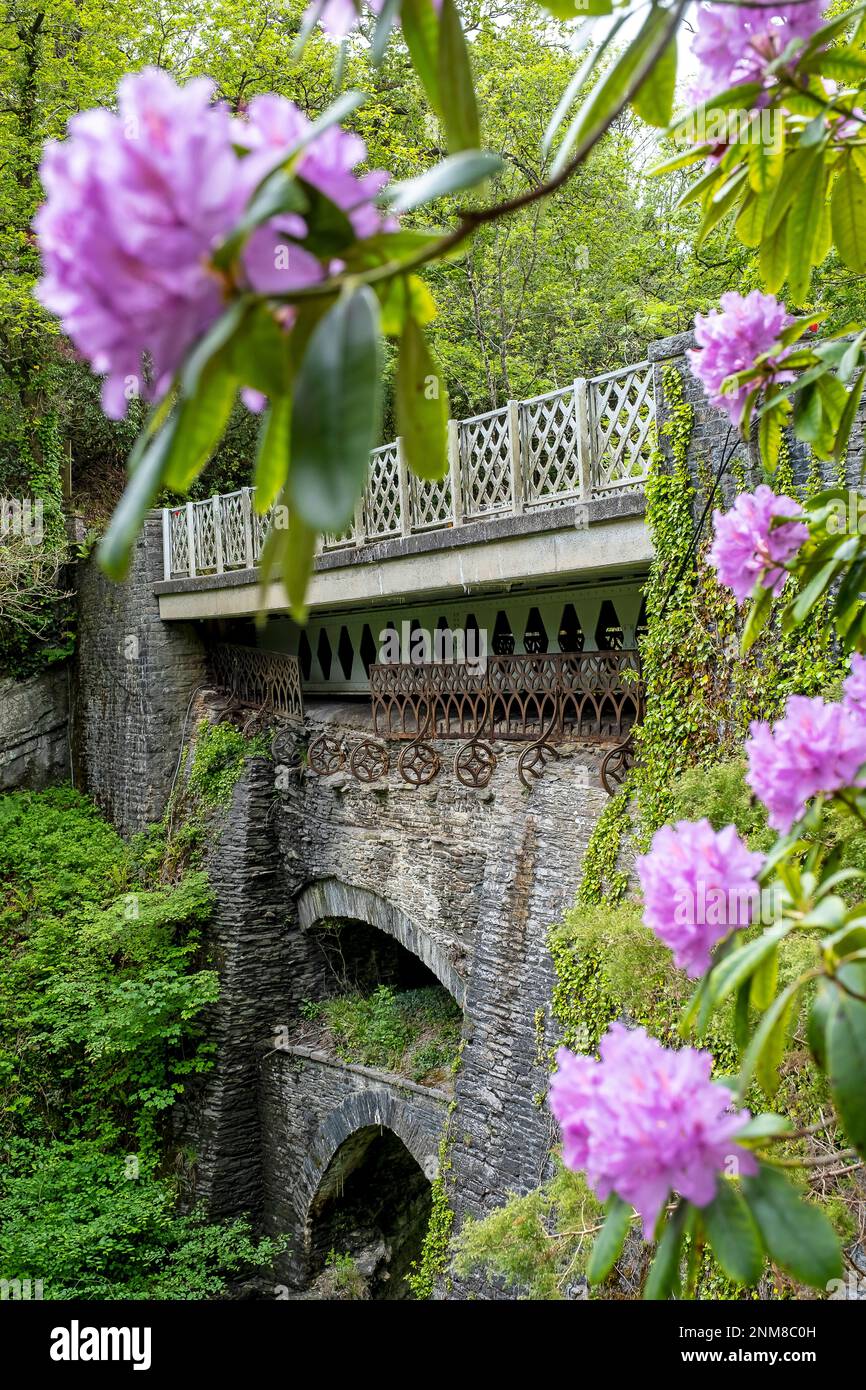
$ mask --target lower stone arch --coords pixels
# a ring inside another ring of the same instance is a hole
[[[432,972],[462,1008],[465,1004],[465,983],[448,958],[446,950],[416,925],[408,915],[373,891],[344,883],[335,878],[326,878],[308,885],[297,898],[300,927],[307,929],[324,919],[343,919],[360,921],[376,928],[395,939],[420,959]]]
[[[438,1174],[438,1137],[412,1117],[411,1102],[402,1100],[384,1089],[370,1089],[347,1097],[321,1124],[309,1148],[298,1184],[298,1205],[303,1223],[307,1224],[311,1207],[332,1160],[344,1143],[356,1132],[367,1127],[389,1128],[403,1143],[431,1183]],[[441,1118],[443,1130],[446,1120],[444,1104]]]

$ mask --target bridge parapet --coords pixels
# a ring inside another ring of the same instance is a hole
[[[372,451],[367,487],[351,522],[341,534],[325,537],[320,550],[332,555],[372,543],[449,530],[487,519],[524,514],[641,490],[648,471],[654,415],[653,370],[648,361],[590,379],[579,378],[569,387],[449,424],[449,473],[438,483],[410,476],[401,438]],[[244,489],[163,511],[163,571],[165,581],[253,569],[258,563],[272,514],[257,514],[253,488]]]

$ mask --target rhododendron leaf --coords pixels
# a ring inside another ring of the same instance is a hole
[[[755,1075],[758,1083],[768,1097],[773,1097],[777,1093],[781,1078],[780,1070],[783,1057],[787,1047],[794,1017],[794,996],[792,995],[769,1030],[755,1063]]]
[[[769,621],[772,615],[772,591],[762,586],[758,583],[750,607],[746,623],[741,640],[741,649],[743,653],[748,652]]]
[[[430,352],[422,328],[411,314],[407,317],[401,338],[395,388],[395,405],[398,435],[402,438],[407,462],[412,472],[423,479],[436,480],[443,478],[448,471],[447,428],[449,413],[448,394],[441,370]]]
[[[816,1289],[825,1289],[830,1280],[840,1275],[842,1266],[838,1239],[826,1216],[817,1206],[803,1200],[782,1174],[763,1163],[757,1176],[743,1178],[742,1190],[772,1261],[795,1278]]]
[[[710,142],[696,146],[675,157],[661,162],[651,167],[647,172],[649,176],[660,176],[697,162],[705,158],[713,150],[713,146]]]
[[[775,409],[760,415],[759,432],[759,446],[762,459],[767,469],[772,473],[775,469],[778,462],[783,432],[783,423],[784,417],[781,411]]]
[[[746,176],[746,170],[742,167],[732,176],[714,196],[706,208],[696,241],[696,248],[701,246],[709,234],[728,213],[739,198]]]
[[[665,1300],[678,1287],[680,1276],[679,1269],[689,1207],[682,1203],[667,1220],[643,1289],[642,1298],[646,1300]]]
[[[834,459],[839,463],[847,451],[849,439],[859,407],[866,381],[866,367],[858,373],[848,392],[848,399],[839,421],[836,442],[834,450]]]
[[[437,113],[441,114],[441,94],[439,88],[438,63],[438,20],[431,0],[401,0],[401,26],[412,64],[421,82],[430,105]]]
[[[301,242],[305,249],[325,260],[338,256],[354,243],[354,230],[347,214],[320,190],[299,177],[298,182],[306,195],[307,209],[304,214],[307,231]]]
[[[555,136],[576,99],[586,84],[588,79],[603,53],[625,20],[623,15],[614,21],[605,39],[595,47],[575,71],[570,79],[560,98],[544,132],[541,147],[545,154],[549,153]],[[585,24],[576,37],[572,52],[575,57],[588,45],[593,33],[592,24]]]
[[[738,111],[753,110],[756,99],[762,91],[762,84],[758,82],[748,82],[733,86],[715,94],[707,100],[689,108],[676,117],[671,123],[666,134],[672,134],[686,126],[693,126],[713,112],[729,110]]]
[[[383,198],[397,212],[406,212],[445,195],[465,190],[498,173],[503,168],[503,161],[500,156],[489,151],[471,150],[452,155],[425,173],[415,178],[388,186],[384,191]]]
[[[226,362],[224,353],[213,358],[201,374],[196,392],[192,397],[182,399],[177,408],[176,427],[165,461],[164,470],[164,484],[175,491],[185,493],[204,468],[221,440],[230,416],[239,384],[238,379]]]
[[[748,171],[751,188],[758,194],[769,194],[775,187],[783,173],[785,158],[785,127],[783,118],[769,120],[771,140],[763,140],[764,130],[757,121],[752,127],[756,137],[748,147]]]
[[[866,1003],[837,987],[826,1030],[827,1068],[833,1099],[848,1139],[861,1155],[866,1155],[866,1014]],[[863,993],[866,973],[861,967],[844,967],[840,975],[846,970],[845,983],[857,993]],[[850,983],[853,969],[857,971],[853,976],[855,983]]]
[[[261,515],[269,508],[285,483],[288,471],[290,455],[291,396],[284,395],[274,399],[263,417],[259,432],[254,474],[255,498],[256,511]]]
[[[770,1006],[775,995],[778,981],[778,949],[774,948],[763,960],[751,977],[750,994],[751,1002],[756,1009],[762,1012]]]
[[[769,1112],[763,1112],[748,1121],[745,1127],[738,1131],[736,1137],[738,1144],[753,1145],[760,1145],[769,1138],[792,1132],[793,1126],[790,1120],[784,1116]]]
[[[757,195],[750,191],[746,196],[741,210],[737,218],[735,226],[737,235],[742,244],[754,248],[760,245],[764,221],[769,200],[768,195]]]
[[[442,108],[441,112],[449,150],[455,152],[476,148],[480,143],[480,130],[473,75],[467,46],[455,0],[441,0],[439,19],[438,66],[438,86]]]
[[[739,1094],[743,1096],[767,1048],[771,1058],[777,1061],[786,1037],[793,1004],[799,991],[806,986],[807,980],[801,977],[792,982],[773,1002],[764,1014],[753,1036],[744,1056],[739,1075]],[[766,1070],[760,1076],[762,1086],[767,1094],[774,1094],[779,1079],[768,1078]],[[769,1079],[769,1086],[764,1083]]]
[[[759,1230],[744,1199],[730,1182],[720,1179],[715,1199],[701,1210],[701,1219],[714,1254],[725,1273],[735,1283],[741,1285],[754,1284],[760,1277],[764,1263],[764,1255]]]
[[[594,1243],[586,1271],[587,1280],[592,1284],[601,1283],[607,1278],[620,1255],[631,1224],[633,1208],[613,1193],[606,1203],[607,1215],[602,1229]]]
[[[181,371],[181,383],[184,396],[191,397],[196,393],[201,375],[213,357],[225,347],[239,330],[255,302],[251,296],[240,296],[216,321],[188,355]]]
[[[683,6],[678,4],[671,11],[653,3],[635,39],[623,50],[597,82],[569,128],[558,148],[551,172],[554,177],[565,167],[576,145],[596,139],[612,121],[625,101],[631,99],[630,93],[640,73],[647,76],[667,45],[678,25]]]
[[[434,320],[437,312],[435,302],[426,284],[418,275],[395,277],[377,287],[381,310],[381,329],[384,336],[401,337],[409,315],[419,324],[426,325]]]
[[[285,488],[280,495],[279,505],[288,518],[288,526],[272,526],[267,535],[260,562],[260,582],[262,594],[259,610],[264,611],[265,587],[274,578],[281,577],[289,600],[290,613],[296,622],[302,623],[306,621],[305,595],[314,556],[317,533],[306,525],[288,506],[288,492]]]
[[[771,293],[776,293],[784,282],[787,273],[788,261],[788,250],[787,229],[783,219],[772,229],[767,226],[767,214],[765,216],[759,253],[759,261],[761,276],[765,289]]]
[[[246,319],[230,344],[230,364],[241,385],[252,388],[271,398],[285,394],[290,384],[290,364],[289,335],[280,327],[267,307],[260,304]]]
[[[394,231],[382,232],[356,242],[347,252],[344,258],[349,264],[371,266],[412,259],[432,247],[445,235],[444,231],[405,229]]]
[[[778,943],[793,930],[793,922],[782,922],[766,929],[761,936],[735,949],[714,968],[710,976],[709,989],[714,1004],[720,1003],[726,998],[745,980],[750,977],[767,955],[775,949]]]
[[[659,57],[631,103],[633,110],[651,126],[664,127],[670,122],[673,106],[677,69],[677,39],[672,38]]]
[[[748,1041],[749,1033],[749,1016],[750,982],[747,981],[740,985],[737,991],[734,1013],[733,1028],[734,1041],[738,1053],[744,1049]]]
[[[112,516],[108,529],[99,546],[100,564],[107,575],[117,583],[126,577],[131,550],[145,514],[152,505],[163,484],[165,462],[170,451],[177,425],[176,413],[153,439],[141,457]]]
[[[370,452],[375,445],[379,427],[381,381],[378,301],[370,288],[363,286],[346,292],[315,326],[297,374],[293,396],[291,464],[289,484],[291,508],[310,529],[326,532],[337,531],[350,519],[366,478]]]
[[[389,37],[400,14],[401,0],[385,0],[379,15],[373,35],[370,52],[374,66],[379,66],[383,60]]]
[[[815,245],[820,227],[824,198],[825,168],[819,151],[817,157],[806,163],[798,173],[802,181],[791,207],[788,219],[788,281],[790,294],[796,304],[802,304],[807,296],[811,280],[811,269],[815,259]]]

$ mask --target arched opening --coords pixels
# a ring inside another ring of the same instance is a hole
[[[398,1300],[413,1296],[407,1279],[413,1263],[419,1261],[432,1207],[431,1182],[397,1133],[382,1125],[367,1125],[353,1132],[333,1155],[311,1204],[309,1214],[310,1276],[329,1297]]]
[[[429,967],[415,953],[373,925],[359,920],[319,919],[306,930],[315,977],[309,997],[301,1003],[298,1043],[343,1062],[403,1076],[419,1085],[449,1090],[462,1029],[461,1007]]]

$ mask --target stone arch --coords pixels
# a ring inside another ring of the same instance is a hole
[[[465,1003],[465,983],[449,959],[445,948],[424,932],[402,911],[371,890],[346,884],[334,878],[326,878],[309,885],[298,896],[299,923],[303,929],[310,929],[316,922],[328,919],[345,919],[363,922],[394,938],[427,966],[462,1008]]]
[[[438,1138],[412,1114],[412,1100],[403,1100],[385,1089],[370,1089],[348,1096],[320,1125],[310,1145],[298,1183],[297,1208],[306,1229],[311,1208],[332,1160],[348,1139],[360,1130],[372,1127],[387,1128],[399,1138],[431,1183],[438,1174]],[[442,1122],[443,1128],[447,1117],[443,1108]]]

